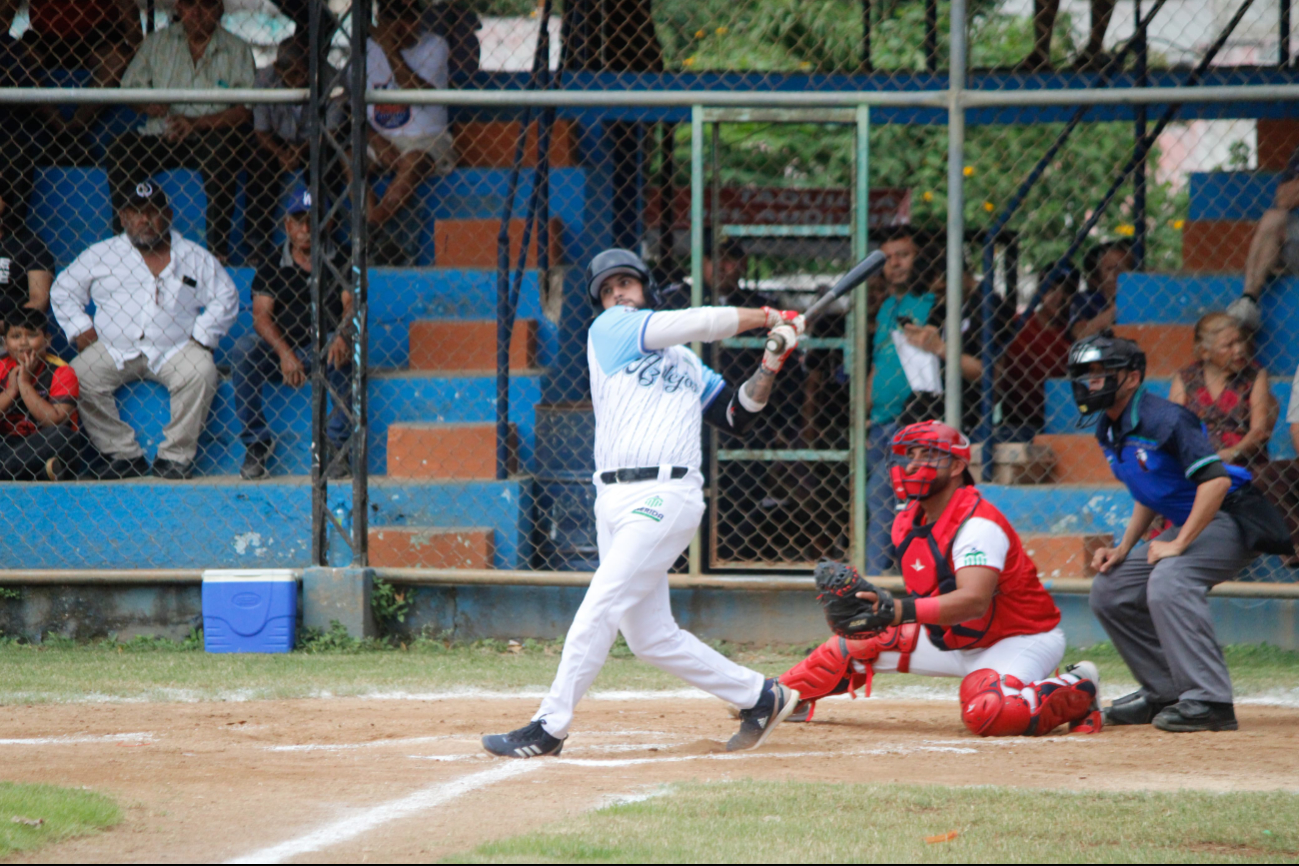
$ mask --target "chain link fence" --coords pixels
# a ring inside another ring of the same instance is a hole
[[[620,245],[649,261],[671,307],[703,303],[802,309],[870,249],[889,255],[886,272],[815,325],[751,436],[705,433],[708,514],[682,570],[804,570],[821,557],[849,558],[875,573],[893,570],[886,536],[893,505],[883,472],[885,444],[896,424],[945,413],[946,297],[961,297],[961,425],[976,443],[978,480],[1024,534],[1044,576],[1086,576],[1092,549],[1123,527],[1131,506],[1075,412],[1063,368],[1069,342],[1106,326],[1140,341],[1149,355],[1149,387],[1200,414],[1224,459],[1247,466],[1299,529],[1298,410],[1291,405],[1299,262],[1298,119],[1267,87],[1295,82],[1286,2],[970,2],[968,92],[961,199],[948,192],[948,2],[516,2],[136,0],[73,3],[3,3],[10,38],[0,48],[4,87],[59,89],[4,105],[0,282],[5,298],[3,499],[35,528],[12,539],[6,568],[284,567],[362,559],[386,567],[590,570],[597,564],[585,331],[592,315],[581,272],[596,251]],[[1232,86],[1253,88],[1234,102],[1070,105],[1015,100],[1044,90]],[[761,334],[747,334],[703,349],[705,361],[736,384],[758,364]],[[112,89],[239,91],[249,102],[113,102]],[[1255,579],[1292,580],[1287,562],[1265,556],[1250,568]],[[631,100],[631,90],[707,92],[693,111],[685,97]],[[352,65],[355,10],[365,13],[365,66]],[[949,250],[964,252],[960,293],[947,291]],[[961,243],[948,244],[950,202],[961,201]],[[864,93],[867,108],[813,96]]]

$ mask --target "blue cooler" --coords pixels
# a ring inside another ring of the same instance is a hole
[[[267,569],[262,570],[208,570],[203,573],[202,592],[205,650],[212,653],[253,652],[264,653],[288,653],[294,647],[297,606],[297,581],[291,569]]]

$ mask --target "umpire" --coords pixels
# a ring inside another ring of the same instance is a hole
[[[1230,677],[1213,628],[1207,596],[1210,587],[1234,577],[1258,550],[1268,550],[1268,539],[1259,539],[1258,527],[1272,521],[1246,470],[1223,462],[1214,451],[1199,420],[1188,410],[1149,392],[1144,384],[1146,357],[1136,342],[1116,337],[1108,329],[1074,343],[1067,360],[1074,398],[1084,417],[1100,413],[1096,436],[1116,478],[1128,488],[1135,506],[1119,546],[1097,550],[1092,563],[1098,572],[1089,595],[1091,608],[1140,684],[1141,690],[1116,700],[1104,711],[1106,725],[1150,724],[1169,732],[1237,730]],[[1153,541],[1142,541],[1157,514],[1172,524]]]

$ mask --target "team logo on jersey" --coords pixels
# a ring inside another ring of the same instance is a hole
[[[659,496],[655,495],[646,499],[641,507],[632,510],[632,514],[650,519],[656,522],[660,522],[664,517],[664,513],[656,509],[663,505],[664,500]]]
[[[1147,463],[1148,459],[1148,452],[1143,448],[1138,448],[1136,451],[1136,457],[1139,465],[1143,471],[1148,471],[1148,467]]]
[[[653,496],[644,501],[644,505],[651,507],[660,507],[663,503],[663,499],[658,496]]]
[[[959,567],[982,566],[986,566],[988,562],[986,554],[978,550],[971,550],[962,555]]]
[[[664,393],[674,393],[682,388],[698,393],[701,385],[690,375],[690,369],[685,365],[671,363],[663,364],[663,353],[654,353],[637,360],[625,368],[624,373],[637,376],[637,384],[643,387],[651,387],[660,379],[662,379]]]

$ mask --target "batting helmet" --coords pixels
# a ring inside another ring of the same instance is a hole
[[[1068,358],[1068,371],[1075,401],[1084,417],[1113,406],[1119,387],[1117,372],[1125,370],[1137,370],[1144,376],[1146,369],[1146,357],[1137,342],[1115,336],[1109,328],[1099,333],[1079,340],[1071,347]],[[1091,382],[1100,375],[1092,370],[1094,364],[1101,364],[1104,378],[1102,388],[1091,390]]]
[[[591,261],[586,270],[586,276],[588,295],[598,315],[604,308],[600,298],[600,288],[605,279],[616,274],[625,274],[636,277],[642,284],[647,309],[657,309],[661,302],[658,286],[645,262],[637,255],[629,250],[613,248],[598,253]]]
[[[965,461],[968,467],[971,457],[971,447],[968,438],[958,430],[939,421],[923,421],[906,426],[897,432],[891,442],[892,458],[890,468],[890,477],[895,494],[901,500],[926,499],[935,492],[933,488],[940,468],[949,464],[953,458]],[[917,461],[911,458],[910,452],[916,446],[946,455],[935,460]],[[974,483],[966,468],[965,477],[966,483]]]

